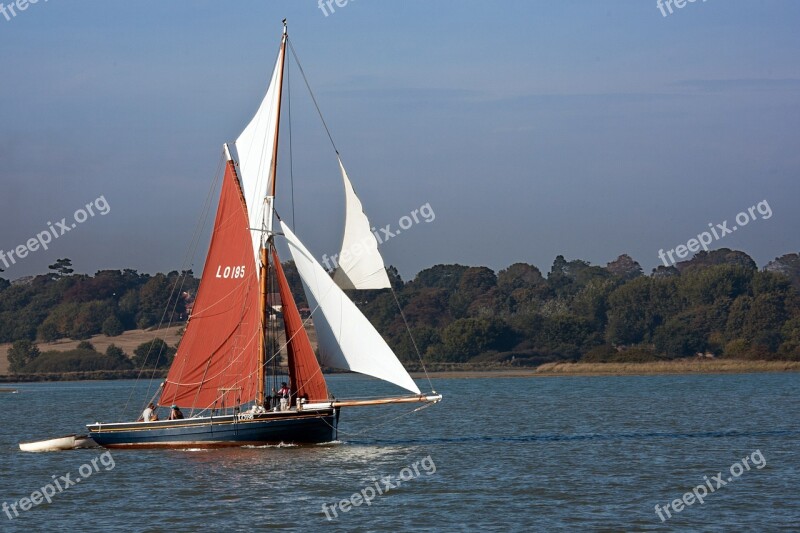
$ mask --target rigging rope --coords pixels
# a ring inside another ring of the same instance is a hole
[[[336,154],[339,155],[339,152],[335,144],[329,129],[325,121],[313,92],[301,64],[300,63],[292,43],[287,36],[287,42],[289,45],[290,49],[308,90],[317,112],[321,120],[328,137]]]
[[[433,387],[431,380],[416,342],[412,333],[406,317],[395,291],[390,280],[390,289],[399,311],[416,353],[419,361],[421,365],[427,381],[432,392],[436,393]]]
[[[393,417],[374,425],[368,427],[358,432],[349,432],[343,431],[337,427],[335,427],[330,424],[323,418],[324,423],[333,429],[336,429],[337,433],[341,433],[347,436],[359,436],[365,434],[366,432],[374,430],[376,428],[387,424],[405,416],[409,416],[417,412],[432,406],[435,403],[431,402],[432,403],[426,403],[412,410]]]

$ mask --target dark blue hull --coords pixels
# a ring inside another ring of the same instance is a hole
[[[231,415],[145,423],[93,424],[87,426],[91,437],[99,445],[108,448],[173,448],[194,447],[207,448],[273,444],[306,444],[330,442],[337,439],[338,408],[316,411],[303,411],[271,412],[254,416],[242,415]]]

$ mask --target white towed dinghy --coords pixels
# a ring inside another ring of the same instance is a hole
[[[67,450],[98,447],[97,445],[91,438],[86,435],[69,435],[41,441],[19,443],[19,447],[21,451],[30,452],[42,452]]]

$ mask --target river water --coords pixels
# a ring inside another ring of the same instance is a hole
[[[83,423],[120,420],[126,402],[131,416],[149,399],[148,384],[129,381],[3,385],[20,390],[17,394],[0,393],[0,501],[6,504],[0,517],[0,531],[245,531],[265,529],[300,531],[547,531],[570,530],[610,531],[691,530],[716,531],[800,531],[799,375],[786,374],[460,379],[434,379],[432,387],[444,395],[444,402],[412,413],[414,405],[344,409],[338,442],[324,445],[198,450],[103,451],[87,450],[35,454],[19,452],[17,442],[83,431]],[[336,375],[327,379],[338,398],[398,393],[366,377]],[[52,497],[23,511],[20,501],[50,484]]]

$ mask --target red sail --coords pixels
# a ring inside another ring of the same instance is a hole
[[[247,213],[233,163],[229,161],[226,167],[215,223],[199,289],[190,319],[169,372],[161,395],[160,404],[166,406],[174,404],[184,408],[202,409],[232,407],[255,399],[257,390],[259,331],[259,288]]]
[[[310,402],[323,401],[329,399],[325,380],[293,298],[276,250],[272,248],[274,267],[278,278],[287,345],[290,386],[293,395],[297,397],[307,397]]]

